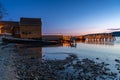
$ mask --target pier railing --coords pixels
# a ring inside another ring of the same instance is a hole
[[[114,41],[115,39],[115,37],[110,33],[102,33],[104,34],[100,33],[102,34],[93,34],[87,35],[85,36],[85,40],[90,41]]]

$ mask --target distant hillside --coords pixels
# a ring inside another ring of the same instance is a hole
[[[115,31],[117,32],[112,32],[112,35],[116,37],[120,37],[120,31]]]

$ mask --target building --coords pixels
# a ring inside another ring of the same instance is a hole
[[[42,38],[44,41],[59,41],[63,40],[63,35],[43,35]]]
[[[12,21],[0,21],[0,34],[10,34],[14,37],[21,38],[28,38],[31,39],[29,38],[34,39],[41,39],[42,37],[41,26],[42,28],[42,23],[40,18],[20,18],[20,22]]]
[[[15,34],[16,30],[14,33],[13,30],[15,27],[19,27],[19,22],[11,21],[0,21],[0,35],[2,33],[7,34],[5,33],[10,34]]]
[[[21,18],[20,21],[20,37],[23,38],[28,38],[31,39],[29,38],[34,39],[42,39],[41,29],[42,23],[40,18]]]
[[[63,36],[63,40],[66,41],[70,41],[72,37],[73,36]]]

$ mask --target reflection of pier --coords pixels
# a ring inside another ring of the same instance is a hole
[[[95,44],[98,45],[96,44],[101,45],[113,45],[115,44],[111,41],[85,41],[85,44]]]

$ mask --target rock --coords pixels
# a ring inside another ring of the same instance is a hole
[[[114,60],[119,63],[120,63],[120,60],[116,59]]]
[[[100,58],[95,58],[98,60]]]

